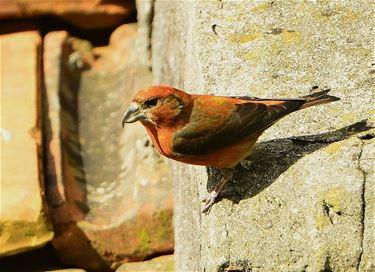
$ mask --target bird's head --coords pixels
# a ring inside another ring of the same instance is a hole
[[[163,127],[177,124],[177,119],[184,114],[188,114],[191,110],[191,95],[184,92],[168,86],[153,86],[138,92],[123,115],[122,126],[124,127],[125,123],[132,123],[140,120],[144,125],[149,126]]]

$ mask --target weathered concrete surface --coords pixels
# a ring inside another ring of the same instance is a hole
[[[109,47],[103,48],[93,48],[88,42],[70,37],[64,32],[53,32],[46,35],[45,46],[46,107],[49,113],[46,130],[48,166],[48,180],[47,185],[48,198],[55,225],[56,235],[53,244],[61,258],[65,263],[85,268],[89,270],[103,271],[111,266],[114,268],[122,262],[141,260],[151,255],[173,251],[172,208],[172,188],[168,167],[151,146],[141,125],[131,125],[121,128],[121,119],[123,111],[136,91],[149,85],[151,81],[151,71],[138,57],[137,29],[135,25],[123,25],[112,34]]]
[[[41,42],[39,33],[35,31],[28,31],[0,36],[0,46],[1,126],[0,130],[1,136],[1,169],[0,192],[0,255],[4,256],[41,246],[52,239],[53,234],[47,214],[44,198],[44,192],[41,150],[41,140],[40,99],[41,73],[40,66],[41,56],[40,48]]]
[[[360,271],[371,271],[375,269],[375,263],[374,259],[375,253],[375,202],[374,200],[375,192],[375,139],[374,138],[365,142],[367,143],[362,150],[359,167],[363,173],[364,177],[365,185],[362,197],[363,197],[363,204],[364,214],[363,223],[364,223],[362,247],[363,247],[363,252],[361,256]]]
[[[201,204],[198,200],[213,186],[204,168],[173,163],[175,181],[175,203],[176,263],[178,271],[314,271],[365,271],[374,269],[374,253],[371,243],[372,219],[374,198],[372,182],[365,166],[370,165],[368,141],[349,134],[366,129],[365,124],[349,127],[364,119],[371,119],[374,114],[374,71],[371,55],[375,37],[371,34],[372,16],[371,1],[249,1],[238,3],[223,1],[177,1],[170,3],[156,0],[152,34],[152,59],[155,84],[167,84],[195,93],[212,93],[224,95],[250,95],[262,97],[294,97],[307,94],[312,86],[329,87],[334,95],[342,98],[340,102],[308,109],[285,118],[266,132],[251,159],[238,167],[233,182],[226,187],[227,196],[213,207],[208,215],[200,215]],[[307,141],[302,135],[312,135]]]

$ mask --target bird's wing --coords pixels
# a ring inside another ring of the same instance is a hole
[[[191,115],[188,123],[179,131],[174,134],[172,149],[174,153],[183,154],[198,155],[205,154],[233,143],[245,137],[254,133],[261,132],[270,126],[275,122],[287,114],[300,108],[306,100],[264,100],[256,98],[233,99],[229,99],[225,97],[203,97],[195,100]]]

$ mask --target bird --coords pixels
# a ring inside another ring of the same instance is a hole
[[[282,118],[293,112],[313,106],[340,100],[340,98],[328,95],[329,89],[313,92],[308,95],[293,99],[276,98],[261,98],[249,96],[220,96],[201,94],[191,94],[170,86],[152,86],[137,92],[122,117],[122,128],[127,123],[132,123],[140,121],[147,131],[155,148],[161,154],[170,159],[189,164],[213,167],[221,170],[222,176],[220,180],[209,194],[202,199],[205,204],[202,210],[203,214],[209,211],[225,185],[233,176],[235,166],[251,154],[258,139],[264,131]]]

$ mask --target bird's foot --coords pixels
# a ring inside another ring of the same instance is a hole
[[[205,203],[206,203],[202,211],[202,213],[207,213],[212,206],[215,202],[217,195],[218,197],[218,192],[217,192],[214,190],[209,194],[205,196],[205,197],[200,200]]]
[[[206,203],[202,211],[202,213],[207,213],[215,202],[216,199],[219,194],[222,190],[227,181],[230,180],[233,175],[234,170],[232,169],[234,168],[222,168],[221,170],[222,174],[222,178],[221,179],[218,183],[213,191],[208,195],[201,200],[202,202]]]

